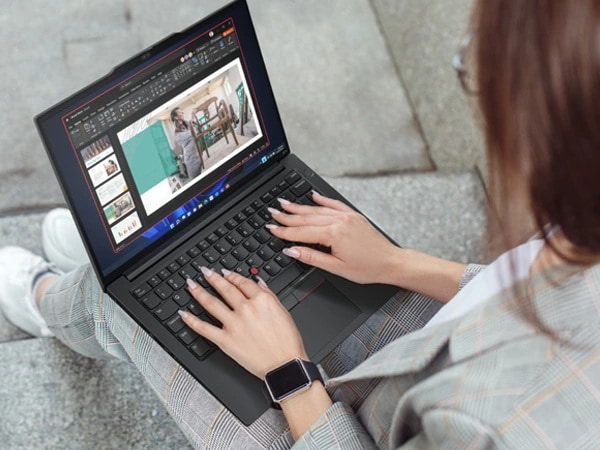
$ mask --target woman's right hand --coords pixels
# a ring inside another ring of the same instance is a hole
[[[377,230],[373,226],[365,217],[338,200],[331,199],[315,192],[312,197],[317,206],[300,205],[279,199],[283,212],[270,208],[271,215],[281,226],[268,226],[272,234],[279,238],[287,241],[321,245],[331,249],[330,254],[312,248],[298,245],[285,249],[284,253],[302,262],[322,269],[358,283],[389,283],[392,262],[400,249],[394,245]]]

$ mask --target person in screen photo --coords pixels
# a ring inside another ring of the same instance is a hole
[[[176,106],[171,112],[170,116],[175,128],[175,135],[183,150],[183,161],[186,167],[188,177],[192,179],[199,175],[202,169],[200,158],[196,147],[194,143],[194,139],[191,130],[191,126],[190,122],[185,120],[183,110]]]

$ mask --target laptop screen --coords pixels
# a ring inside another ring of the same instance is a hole
[[[210,209],[254,172],[276,160],[275,156],[287,151],[287,143],[245,1],[237,1],[189,28],[168,38],[113,70],[109,75],[37,117],[37,125],[66,197],[85,236],[100,276],[105,281],[140,255],[153,249]]]

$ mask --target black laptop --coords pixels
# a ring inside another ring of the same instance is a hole
[[[271,405],[262,388],[261,382],[183,324],[176,311],[185,309],[207,321],[216,321],[191,298],[184,281],[189,277],[207,287],[199,267],[224,268],[248,276],[259,274],[291,312],[301,332],[310,358],[318,362],[398,291],[396,287],[377,285],[358,285],[290,259],[280,251],[290,244],[273,237],[264,226],[273,222],[267,207],[278,206],[277,197],[309,205],[313,189],[329,197],[346,200],[290,151],[246,2],[237,0],[194,25],[168,37],[113,69],[108,75],[37,116],[35,121],[103,289],[145,330],[188,371],[245,424],[250,424]]]

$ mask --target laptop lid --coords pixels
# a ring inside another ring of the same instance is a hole
[[[37,116],[35,122],[66,199],[72,211],[97,274],[104,288],[126,270],[163,249],[195,221],[219,205],[234,191],[241,189],[251,179],[289,153],[288,146],[246,1],[240,0],[231,3],[196,24],[157,43],[112,70],[109,74]]]

